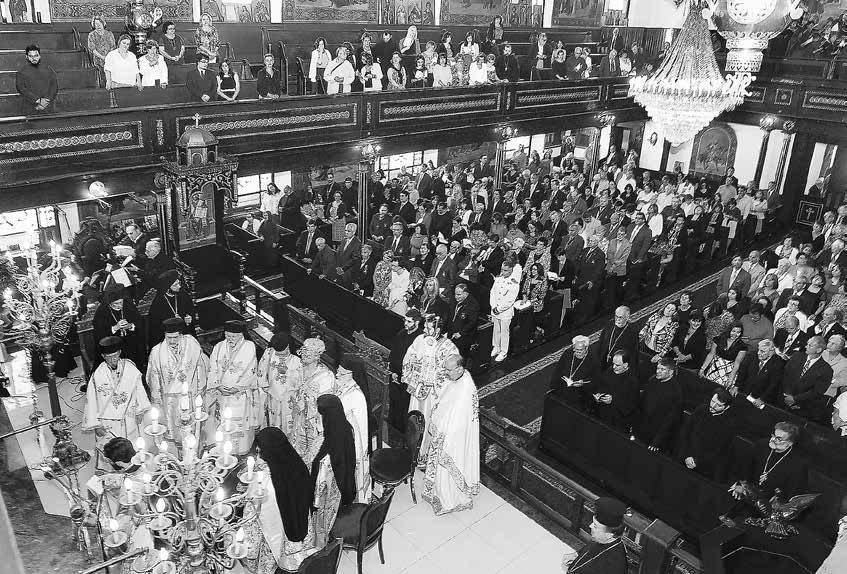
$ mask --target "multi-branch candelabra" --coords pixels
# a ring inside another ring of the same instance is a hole
[[[51,240],[50,245],[51,262],[45,267],[39,261],[34,243],[21,243],[21,249],[25,267],[21,271],[9,253],[5,253],[6,263],[15,284],[15,290],[8,288],[3,292],[3,308],[14,322],[13,329],[19,334],[22,344],[30,349],[39,348],[47,374],[51,409],[53,417],[61,415],[61,411],[54,370],[54,363],[51,353],[53,345],[66,343],[78,307],[81,284],[69,267],[62,268],[63,261],[69,263],[69,258],[62,255],[62,248]]]
[[[109,527],[104,530],[103,542],[108,554],[119,554],[127,550],[133,534],[141,528],[149,530],[154,544],[145,553],[135,558],[131,566],[133,572],[156,574],[217,574],[233,568],[236,562],[246,556],[249,548],[245,538],[245,527],[258,520],[263,496],[264,471],[256,468],[254,457],[248,457],[244,468],[237,475],[239,486],[229,493],[225,491],[225,481],[240,463],[232,453],[231,435],[237,428],[226,411],[217,430],[215,446],[203,450],[194,433],[195,426],[209,418],[199,405],[193,410],[181,418],[182,436],[181,444],[167,442],[168,427],[158,422],[159,413],[155,408],[151,415],[152,423],[144,428],[144,436],[136,440],[136,455],[132,462],[140,467],[137,473],[126,477],[119,495],[119,510],[115,515],[102,521]],[[181,399],[182,412],[186,414],[188,401]],[[152,440],[156,453],[147,448],[147,440]]]

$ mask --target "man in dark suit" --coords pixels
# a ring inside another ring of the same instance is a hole
[[[135,253],[136,259],[141,259],[144,255],[148,238],[146,234],[141,230],[140,226],[134,223],[130,223],[125,226],[125,236],[119,243],[119,245],[132,247]]]
[[[335,251],[326,244],[326,240],[319,236],[315,241],[317,251],[307,272],[330,280],[335,280],[337,272],[336,255]]]
[[[574,322],[578,325],[582,324],[594,317],[597,307],[602,284],[606,260],[603,252],[598,246],[599,238],[595,235],[591,235],[578,263],[575,281],[577,292],[576,296],[579,303],[575,305]]]
[[[380,205],[379,210],[372,218],[369,227],[369,232],[372,240],[381,244],[390,234],[391,225],[393,220],[389,213],[389,208],[388,204],[384,203]]]
[[[847,338],[847,331],[841,324],[843,316],[840,310],[831,307],[827,307],[822,311],[820,320],[817,324],[809,327],[806,332],[809,337],[816,336],[821,336],[827,342],[832,335],[840,335]]]
[[[446,202],[440,201],[437,205],[436,211],[431,214],[430,233],[437,241],[439,237],[439,233],[443,236],[445,240],[452,235],[453,219],[453,215],[448,209]]]
[[[785,365],[785,361],[777,354],[774,342],[769,339],[764,339],[758,343],[757,355],[747,354],[739,369],[736,385],[738,392],[749,397],[757,407],[767,402],[776,405],[781,403],[777,400],[779,392],[782,387]]]
[[[553,178],[550,182],[551,189],[548,198],[550,202],[550,210],[555,210],[560,211],[567,198],[565,192],[561,190],[559,181]]]
[[[502,199],[501,192],[498,190],[494,190],[491,202],[489,206],[489,217],[495,213],[499,213],[504,216],[510,211],[510,206],[507,202]]]
[[[483,155],[480,159],[478,165],[474,168],[473,173],[475,180],[478,180],[484,177],[489,177],[493,178],[494,174],[494,168],[490,161],[489,157],[487,155]]]
[[[774,338],[774,344],[779,354],[786,360],[792,355],[803,350],[809,337],[807,334],[799,329],[799,321],[795,316],[790,316],[785,319],[784,326],[776,330]]]
[[[450,307],[445,328],[445,332],[459,350],[463,357],[468,358],[471,347],[476,339],[476,332],[479,315],[479,304],[469,292],[468,286],[464,283],[459,283],[456,287],[454,293],[454,300]]]
[[[395,216],[399,217],[406,225],[413,224],[416,220],[416,210],[414,205],[409,202],[409,194],[405,190],[400,192],[399,196],[400,198],[400,202],[395,209]]]
[[[456,283],[458,274],[456,266],[448,256],[448,250],[447,246],[440,243],[436,249],[436,257],[432,265],[431,271],[429,275],[434,277],[438,280],[440,288],[450,291]]]
[[[345,230],[345,239],[339,244],[336,259],[336,268],[337,280],[342,281],[345,286],[352,286],[352,275],[355,268],[359,265],[361,254],[361,241],[356,237],[357,223],[346,223]]]
[[[636,372],[636,367],[631,355],[627,351],[619,350],[613,354],[610,368],[601,374],[598,379],[586,388],[592,414],[604,422],[625,433],[629,432],[638,406],[639,392],[639,384]]]
[[[486,212],[484,202],[479,201],[474,204],[474,213],[468,217],[468,226],[471,230],[476,226],[484,231],[490,230],[490,216]]]
[[[488,238],[488,245],[485,250],[480,251],[477,257],[479,274],[479,280],[480,284],[489,288],[493,285],[494,277],[500,272],[500,268],[504,258],[504,253],[499,244],[501,240],[497,234],[491,233]]]
[[[431,200],[432,198],[432,192],[433,172],[432,168],[427,165],[425,168],[418,181],[417,190],[420,197],[424,199]]]
[[[601,332],[598,340],[591,349],[605,369],[610,364],[612,357],[616,351],[622,350],[628,353],[634,363],[633,368],[638,361],[638,330],[629,322],[630,316],[630,308],[625,306],[616,307],[613,320],[606,323]]]
[[[207,55],[198,52],[198,58],[196,68],[189,71],[186,76],[186,87],[193,101],[209,102],[216,100],[217,88],[217,78],[216,74],[208,69],[209,59]]]
[[[813,314],[816,310],[816,298],[807,290],[808,282],[805,275],[800,275],[794,279],[794,283],[793,288],[782,290],[776,303],[774,308],[777,310],[787,306],[789,299],[796,297],[799,301],[799,310],[803,312],[807,317]]]
[[[437,169],[434,174],[430,188],[433,201],[446,201],[445,183],[443,177],[443,167]]]
[[[373,276],[377,262],[376,258],[372,256],[372,247],[368,244],[363,244],[360,248],[361,257],[357,264],[352,270],[352,288],[361,294],[366,297],[372,297],[374,289]]]
[[[317,229],[316,221],[314,219],[307,221],[306,229],[300,235],[296,243],[295,257],[307,264],[311,264],[317,252],[315,240],[321,236]]]
[[[641,279],[646,265],[647,254],[652,241],[652,234],[646,223],[645,215],[641,212],[636,212],[634,219],[628,230],[629,239],[631,244],[626,283],[626,292],[625,299],[629,301],[634,299],[639,295]]]
[[[747,296],[750,290],[751,282],[751,277],[749,273],[742,268],[744,261],[740,255],[735,255],[732,260],[731,265],[722,271],[717,280],[716,289],[718,297],[727,293],[730,288],[735,289],[739,299]]]
[[[582,255],[585,244],[583,239],[580,233],[582,229],[581,223],[575,221],[569,225],[568,233],[561,241],[561,245],[565,248],[568,258],[578,266],[579,261]]]
[[[737,431],[737,422],[732,404],[733,398],[728,390],[718,387],[707,404],[698,405],[683,424],[679,445],[679,455],[686,467],[719,482],[723,482],[727,469],[726,464],[729,459],[726,455]]]
[[[391,226],[392,234],[385,239],[383,246],[385,250],[392,251],[394,255],[400,259],[401,264],[405,264],[411,256],[410,238],[403,234],[405,226],[399,222],[394,222]]]
[[[832,382],[833,372],[829,364],[821,357],[826,345],[825,341],[820,337],[811,337],[807,342],[805,353],[795,353],[786,365],[782,388],[782,403],[790,410],[811,420],[825,423],[828,416],[829,398],[825,394]]]
[[[844,249],[845,246],[843,240],[839,239],[834,239],[829,248],[821,251],[816,260],[818,266],[822,267],[826,267],[833,263],[843,268],[847,267],[847,253]],[[823,237],[824,233],[820,236]]]
[[[616,50],[611,49],[606,57],[605,55],[601,61],[599,67],[599,77],[613,77],[620,76],[620,67],[618,61],[618,54]]]

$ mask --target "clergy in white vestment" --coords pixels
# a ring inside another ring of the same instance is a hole
[[[355,473],[357,493],[356,502],[368,504],[371,497],[371,480],[369,472],[369,460],[368,443],[369,439],[368,408],[364,393],[353,377],[351,364],[343,359],[336,372],[336,382],[333,392],[340,398],[347,419],[352,428],[356,450],[356,469]]]
[[[446,358],[459,352],[454,343],[442,333],[441,318],[436,315],[426,315],[423,333],[417,337],[407,351],[403,363],[402,378],[411,396],[409,404],[409,412],[417,410],[423,414],[425,423],[424,440],[421,449],[421,464],[425,461],[429,442],[428,429],[433,408],[440,398],[444,382],[443,364]]]
[[[207,404],[217,423],[221,423],[228,413],[235,430],[229,437],[233,446],[233,454],[240,455],[245,454],[253,444],[255,430],[260,426],[261,397],[257,375],[257,362],[255,344],[244,337],[245,325],[243,321],[227,321],[224,326],[225,340],[215,345],[210,358],[210,369],[207,386]],[[208,442],[214,434],[215,424],[206,422]]]
[[[445,386],[440,399],[433,411],[428,430],[430,441],[424,481],[423,499],[430,503],[437,515],[472,508],[474,496],[479,493],[480,479],[478,396],[475,384],[469,372],[464,369],[462,357],[458,353],[447,358],[445,362]]]
[[[321,362],[321,356],[325,350],[325,345],[322,340],[315,338],[305,339],[299,353],[303,368],[303,376],[293,394],[291,431],[288,438],[309,468],[323,441],[323,433],[321,419],[317,409],[317,398],[323,394],[331,393],[335,383],[334,373]]]
[[[269,347],[263,355],[258,367],[258,375],[260,388],[264,390],[264,416],[263,425],[278,427],[284,431],[287,436],[291,436],[292,412],[292,397],[295,389],[300,386],[302,378],[302,364],[300,358],[290,352],[289,345],[289,337],[287,333],[280,332],[273,335],[269,343]]]
[[[274,574],[278,567],[286,571],[296,571],[305,558],[316,551],[314,540],[314,515],[311,511],[314,494],[314,485],[310,472],[281,429],[274,427],[260,429],[256,436],[257,455],[267,464],[268,472],[263,481],[264,496],[258,522],[250,521],[247,527],[247,540],[250,549],[246,561],[250,571],[259,574]]]
[[[131,360],[121,358],[122,340],[116,336],[107,336],[99,341],[100,352],[104,362],[97,367],[89,380],[83,430],[94,431],[96,438],[96,445],[100,452],[108,441],[116,437],[123,437],[133,441],[142,433],[142,421],[150,406],[149,399],[143,386],[141,373]]]
[[[174,440],[182,442],[183,437],[183,427],[180,421],[184,414],[188,420],[195,407],[195,399],[205,394],[209,369],[209,359],[203,352],[199,343],[193,336],[185,334],[185,321],[178,317],[172,317],[161,322],[165,338],[153,347],[148,360],[147,379],[152,401],[163,413],[170,437]],[[190,432],[202,437],[202,432],[192,428]]]

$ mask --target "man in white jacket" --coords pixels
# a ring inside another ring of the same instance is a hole
[[[514,312],[514,307],[519,291],[519,281],[514,279],[512,274],[514,266],[511,260],[507,259],[502,263],[500,275],[495,278],[490,294],[490,303],[493,325],[492,350],[491,354],[495,362],[502,362],[507,356],[509,347],[510,335],[509,329]]]

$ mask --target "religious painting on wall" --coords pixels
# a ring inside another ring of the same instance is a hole
[[[382,24],[412,25],[435,25],[435,18],[433,2],[438,0],[385,0],[383,4],[382,19]]]
[[[336,22],[359,23],[374,23],[378,21],[378,13],[377,0],[284,0],[283,7],[283,20],[290,22]]]
[[[505,6],[503,13],[503,24],[508,27],[526,27],[539,28],[542,26],[543,14],[543,2],[537,0],[534,2],[531,0],[510,0]]]
[[[555,26],[599,26],[603,12],[604,6],[604,0],[554,0],[552,15],[552,24]]]
[[[65,0],[50,2],[51,16],[52,21],[83,21],[88,22],[93,14],[97,14],[107,21],[123,21],[130,6],[126,1],[116,0]],[[153,9],[154,5],[162,9],[163,13],[163,21],[193,21],[193,5],[191,0],[156,0],[155,4],[149,0],[144,2],[145,8]],[[113,32],[122,27],[123,26],[113,27]]]
[[[214,22],[240,22],[244,23],[255,22],[270,22],[269,0],[200,0],[201,13],[208,13]]]
[[[441,0],[441,9],[440,18],[442,26],[454,24],[486,26],[491,23],[495,15],[502,15],[506,10],[507,1],[503,0]],[[484,36],[485,30],[479,30],[480,35]]]
[[[694,137],[689,170],[700,176],[707,176],[724,177],[729,167],[733,167],[734,163],[737,145],[737,137],[732,127],[724,123],[716,123],[703,130]]]
[[[215,193],[216,187],[214,183],[207,182],[197,191],[191,192],[188,198],[187,213],[180,215],[178,227],[180,251],[216,243],[215,209]]]

